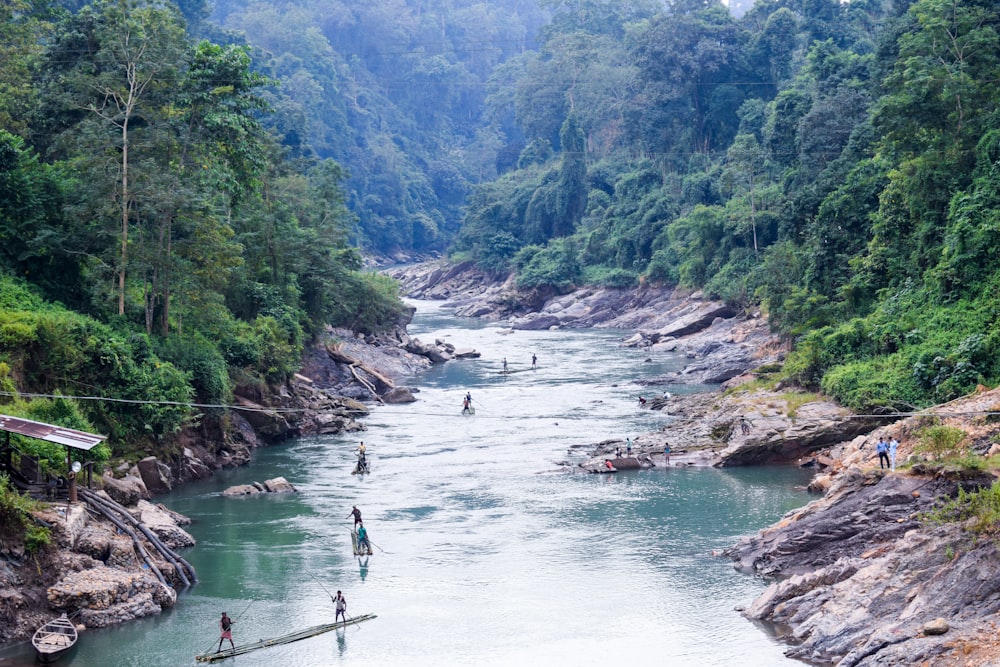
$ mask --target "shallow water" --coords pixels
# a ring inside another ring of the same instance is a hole
[[[484,358],[445,364],[411,380],[420,401],[407,405],[378,407],[366,421],[368,431],[351,436],[306,438],[259,451],[253,464],[186,487],[159,500],[190,518],[198,546],[186,553],[202,580],[163,615],[110,629],[84,632],[71,665],[186,665],[218,643],[217,620],[221,610],[238,619],[233,632],[237,643],[273,637],[333,619],[329,593],[343,589],[351,616],[374,612],[378,619],[299,642],[258,651],[218,664],[303,666],[320,665],[559,665],[650,664],[766,666],[792,664],[766,630],[743,619],[733,608],[750,601],[764,586],[710,555],[810,499],[796,488],[807,476],[795,468],[763,468],[728,470],[675,468],[602,475],[567,474],[560,462],[573,461],[569,447],[671,427],[669,416],[636,408],[636,396],[650,391],[632,384],[637,379],[681,368],[684,360],[619,347],[623,333],[594,330],[499,334],[499,327],[454,319],[433,304],[423,304],[410,333],[423,339],[445,338],[458,347],[476,347]],[[226,499],[219,494],[227,486],[281,475],[296,485],[298,495]],[[377,550],[362,561],[351,555],[348,513],[354,503],[360,507]],[[353,449],[364,439],[373,465],[370,476],[352,476]],[[463,418],[460,402],[469,390],[478,414]],[[18,664],[17,650],[0,653],[0,665]],[[533,351],[540,358],[537,370],[527,370]],[[504,355],[513,374],[499,374]]]

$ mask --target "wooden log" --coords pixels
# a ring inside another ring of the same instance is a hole
[[[132,516],[127,509],[116,502],[98,495],[88,490],[81,490],[81,496],[92,504],[97,503],[117,513],[127,522],[139,529],[154,548],[175,568],[182,583],[186,587],[192,585],[185,572],[190,573],[192,579],[197,583],[197,577],[193,567],[177,555],[172,549],[168,547],[146,526]]]

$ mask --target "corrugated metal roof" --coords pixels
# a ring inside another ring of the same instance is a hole
[[[92,434],[63,427],[4,415],[0,415],[0,431],[6,431],[59,444],[86,451],[91,449],[105,440],[107,436]]]

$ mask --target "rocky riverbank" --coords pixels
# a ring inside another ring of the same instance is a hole
[[[955,450],[983,456],[999,453],[1000,423],[992,416],[1000,406],[1000,389],[976,394],[881,427],[869,436],[833,447],[832,463],[817,485],[827,490],[824,496],[725,552],[739,569],[772,580],[771,586],[744,611],[748,618],[774,624],[791,645],[787,655],[815,664],[865,667],[902,664],[977,667],[1000,664],[1000,638],[997,634],[996,615],[1000,608],[1000,582],[995,575],[999,556],[993,520],[931,521],[927,514],[960,493],[993,485],[996,471],[938,462],[919,446],[924,427],[941,424],[965,433]],[[906,463],[894,472],[880,470],[874,460],[873,440],[880,436],[900,440],[899,460]]]
[[[186,578],[169,556],[161,555],[150,540],[162,542],[171,550],[193,546],[195,541],[180,527],[188,520],[149,500],[185,482],[211,475],[215,469],[248,463],[256,447],[303,435],[354,432],[365,428],[356,418],[369,413],[365,403],[414,401],[410,389],[397,385],[395,378],[407,376],[454,352],[446,345],[414,343],[402,328],[381,337],[360,338],[347,331],[331,331],[307,351],[301,372],[279,387],[237,387],[234,398],[237,408],[229,411],[227,423],[210,419],[183,432],[176,455],[149,456],[137,461],[116,461],[94,480],[100,496],[123,505],[129,520],[143,523],[133,539],[81,498],[79,503],[43,503],[33,519],[50,530],[51,544],[35,550],[25,544],[20,529],[0,524],[0,643],[23,640],[59,612],[67,612],[82,627],[101,627],[158,613],[174,604]],[[279,478],[260,485],[269,492],[291,492],[295,489]]]
[[[629,329],[637,332],[623,344],[641,349],[651,358],[660,353],[683,354],[691,363],[673,374],[647,380],[648,385],[715,385],[782,360],[787,350],[785,345],[769,331],[766,320],[758,313],[739,312],[723,303],[705,299],[701,293],[682,289],[646,286],[630,289],[582,287],[562,295],[549,290],[518,290],[511,277],[500,281],[468,264],[451,265],[443,260],[386,271],[399,282],[404,294],[415,299],[443,300],[458,315],[508,323],[510,331],[585,327]]]

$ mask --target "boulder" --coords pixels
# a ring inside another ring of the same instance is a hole
[[[278,477],[266,481],[262,484],[268,493],[293,493],[297,492],[294,486],[287,481],[284,477]]]
[[[950,624],[944,619],[939,617],[924,624],[923,629],[923,633],[926,635],[942,635],[946,633],[950,630]]]
[[[137,467],[143,483],[148,491],[153,495],[168,493],[171,489],[171,478],[170,469],[165,465],[159,462],[154,455],[143,459],[138,462]]]
[[[191,448],[186,447],[183,449],[182,464],[182,468],[185,479],[201,479],[209,476],[213,473],[205,463]]]
[[[523,318],[520,318],[512,322],[512,328],[516,330],[533,330],[537,331],[549,329],[554,326],[558,327],[560,323],[560,318],[550,315],[530,315]]]
[[[104,490],[112,500],[124,506],[133,506],[141,499],[149,498],[150,494],[142,479],[136,476],[128,475],[119,480],[106,472],[101,479]]]
[[[154,504],[144,500],[139,502],[137,508],[139,520],[149,528],[164,544],[172,549],[184,548],[194,546],[196,542],[188,532],[179,527],[178,520],[179,515],[169,510],[160,504]],[[185,516],[181,518],[189,522]]]
[[[261,493],[261,490],[252,485],[244,484],[232,486],[226,489],[222,493],[223,496],[232,496],[255,495]]]
[[[696,303],[691,311],[679,317],[668,325],[663,327],[657,332],[659,338],[670,336],[678,338],[698,332],[707,328],[713,324],[717,318],[730,318],[735,314],[732,308],[724,303],[714,302]]]
[[[417,401],[413,395],[411,389],[404,387],[395,387],[381,397],[385,403],[393,404],[410,403]]]

